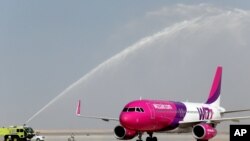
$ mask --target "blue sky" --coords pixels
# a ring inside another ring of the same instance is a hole
[[[66,88],[98,65],[124,49],[132,45],[142,38],[150,36],[158,32],[167,27],[171,26],[184,20],[188,20],[196,16],[193,15],[178,15],[170,14],[161,17],[153,14],[165,7],[174,10],[178,4],[189,5],[193,7],[202,3],[206,3],[218,11],[237,8],[245,10],[249,10],[249,2],[243,1],[161,1],[119,1],[115,0],[105,1],[59,1],[55,0],[51,1],[17,1],[2,1],[0,5],[0,62],[1,66],[0,73],[0,92],[2,97],[0,99],[2,115],[0,122],[1,125],[22,123]],[[43,123],[34,123],[32,124],[39,128],[47,128],[40,125]],[[161,77],[153,75],[147,78],[154,79]],[[214,67],[209,71],[213,76]],[[141,78],[146,78],[138,72],[137,73]],[[115,117],[117,114],[112,115],[111,112],[105,112]],[[130,70],[134,73],[139,70]],[[138,97],[144,94],[139,94],[134,97]],[[140,57],[135,60],[146,58]],[[134,98],[132,93],[130,98]],[[41,120],[36,122],[43,122]],[[136,91],[140,92],[137,88]]]

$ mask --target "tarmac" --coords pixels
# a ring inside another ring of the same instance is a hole
[[[87,132],[75,131],[69,132],[71,131],[66,131],[54,132],[56,131],[51,132],[47,132],[41,131],[40,134],[41,135],[45,136],[45,141],[118,141],[118,139],[116,139],[112,132],[99,131],[91,132],[93,131]],[[192,133],[183,133],[179,134],[175,133],[155,133],[154,136],[158,137],[158,141],[196,141],[192,135]],[[229,134],[225,133],[219,133],[212,139],[208,141],[229,141]],[[144,134],[142,138],[143,140],[144,141],[146,140],[147,134]],[[130,141],[135,141],[138,139],[136,136],[135,138]],[[73,134],[73,139],[72,137]]]

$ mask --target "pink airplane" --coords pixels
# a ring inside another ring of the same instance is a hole
[[[79,99],[77,106],[76,115],[81,117],[88,118],[101,119],[105,121],[111,121],[109,120],[119,121],[121,125],[119,125],[114,128],[114,132],[117,139],[124,140],[128,140],[138,136],[138,141],[142,141],[142,134],[146,133],[149,135],[146,139],[146,141],[157,141],[157,137],[152,136],[154,132],[163,132],[167,131],[180,132],[192,132],[194,137],[198,141],[207,141],[212,138],[217,134],[217,130],[215,128],[217,124],[223,121],[238,121],[244,119],[250,119],[250,116],[226,118],[222,118],[223,115],[227,113],[232,113],[236,112],[249,111],[250,109],[227,111],[222,107],[220,107],[220,95],[221,87],[222,71],[222,67],[218,66],[208,98],[205,103],[199,103],[181,102],[158,100],[136,100],[128,103],[121,112],[119,118],[114,118],[80,115],[80,106],[81,102]]]

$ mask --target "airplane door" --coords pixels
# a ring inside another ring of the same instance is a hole
[[[155,110],[152,104],[151,103],[147,103],[147,105],[151,115],[151,119],[155,119]]]

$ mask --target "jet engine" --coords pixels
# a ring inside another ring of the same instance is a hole
[[[138,133],[136,131],[127,129],[119,125],[115,127],[114,130],[115,135],[117,139],[124,140],[128,140],[134,138]]]
[[[209,124],[205,123],[201,123],[203,124],[199,124],[194,126],[192,131],[193,133],[194,138],[198,139],[199,140],[208,140],[214,137],[217,133],[216,129]]]

